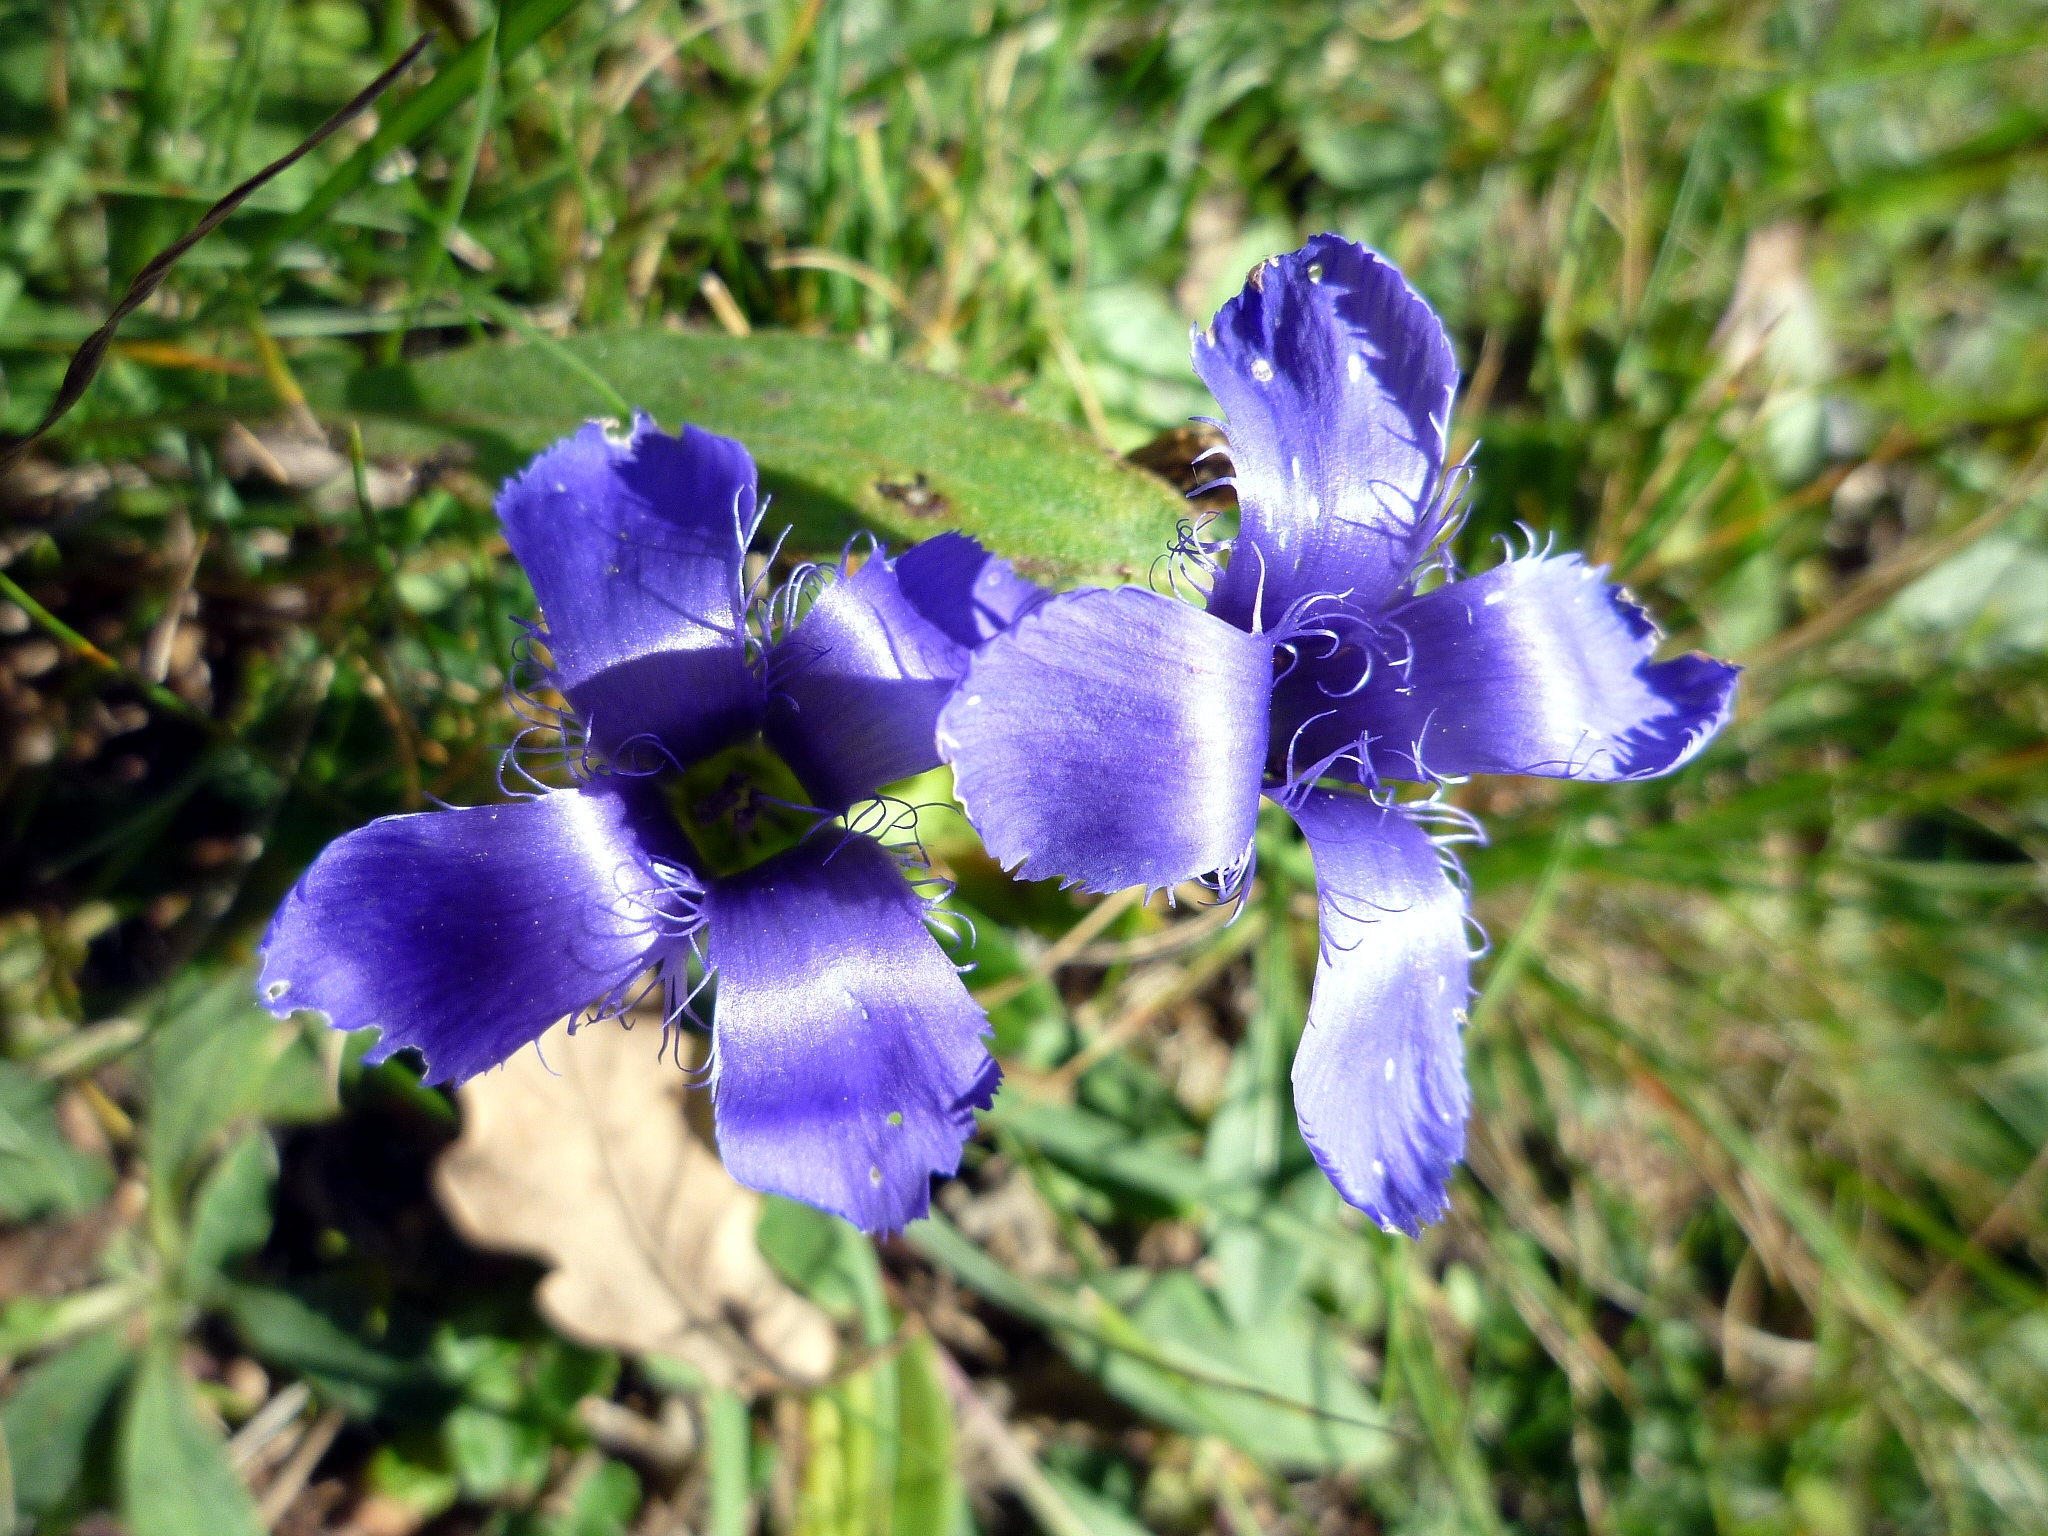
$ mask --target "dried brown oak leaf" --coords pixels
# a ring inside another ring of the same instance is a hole
[[[657,1060],[659,1021],[628,1031],[614,1021],[582,1028],[572,1036],[558,1023],[539,1044],[458,1090],[464,1130],[436,1167],[436,1193],[459,1231],[478,1247],[527,1254],[552,1266],[535,1296],[541,1313],[565,1336],[595,1347],[672,1356],[697,1367],[714,1385],[767,1385],[771,1379],[817,1382],[832,1368],[837,1342],[831,1322],[773,1273],[755,1243],[760,1197],[736,1183],[686,1115],[684,1073]]]

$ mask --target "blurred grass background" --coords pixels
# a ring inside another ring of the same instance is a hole
[[[1580,0],[1135,4],[1101,0],[519,0],[12,0],[0,5],[0,426],[26,431],[124,282],[234,181],[290,147],[420,34],[443,39],[368,119],[256,196],[134,319],[83,407],[0,487],[0,571],[114,664],[96,665],[15,601],[0,606],[0,1323],[12,1501],[39,1530],[656,1533],[774,1531],[1866,1533],[2048,1529],[2048,525],[2048,7],[2024,0]],[[1493,948],[1467,1037],[1476,1109],[1451,1217],[1417,1244],[1360,1228],[1293,1134],[1285,1076],[1315,957],[1306,851],[1271,827],[1252,908],[1237,926],[1008,887],[959,839],[939,847],[983,927],[975,952],[1012,1082],[932,1224],[876,1247],[779,1236],[769,1254],[850,1330],[841,1372],[826,1387],[713,1391],[672,1363],[557,1340],[531,1306],[537,1266],[464,1247],[427,1188],[459,1113],[403,1069],[249,1013],[243,964],[271,906],[326,839],[379,813],[490,797],[508,645],[532,597],[493,529],[490,476],[458,443],[348,459],[350,380],[502,334],[578,388],[553,340],[600,328],[803,331],[988,387],[1156,467],[1185,467],[1198,390],[1185,339],[1259,260],[1327,227],[1386,250],[1446,318],[1467,376],[1455,433],[1478,446],[1467,564],[1521,527],[1608,560],[1675,637],[1747,663],[1739,720],[1675,780],[1602,789],[1513,779],[1458,790],[1493,833],[1467,860]]]

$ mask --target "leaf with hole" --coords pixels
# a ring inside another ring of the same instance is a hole
[[[772,503],[763,526],[794,525],[797,548],[832,551],[865,528],[901,545],[949,530],[965,531],[1034,573],[1143,576],[1172,540],[1184,503],[1166,482],[1113,456],[1072,428],[1028,416],[989,390],[865,356],[840,343],[774,332],[742,339],[707,334],[635,331],[586,335],[550,346],[493,344],[360,372],[314,400],[330,413],[360,420],[372,450],[429,452],[453,438],[475,448],[479,470],[493,479],[515,472],[536,452],[589,418],[613,414],[604,392],[578,372],[593,374],[668,430],[685,421],[741,440],[755,456]]]

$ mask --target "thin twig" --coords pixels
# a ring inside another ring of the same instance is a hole
[[[296,1420],[309,1401],[310,1391],[303,1382],[293,1382],[279,1390],[238,1430],[227,1446],[226,1453],[230,1465],[239,1471],[252,1467],[266,1448]]]
[[[267,1531],[276,1526],[304,1488],[345,1422],[345,1416],[339,1408],[329,1408],[310,1426],[288,1460],[280,1469],[262,1495],[258,1507],[259,1518]]]
[[[831,250],[804,248],[776,254],[770,257],[768,264],[772,271],[797,270],[817,270],[849,278],[880,297],[907,319],[915,320],[909,298],[893,280],[873,267],[856,259]]]
[[[1235,917],[1235,903],[1211,906],[1196,916],[1130,939],[1092,942],[1081,947],[1065,959],[1063,965],[1075,967],[1107,968],[1160,960],[1197,946],[1231,923]]]
[[[1265,932],[1267,917],[1262,911],[1248,913],[1222,942],[1200,956],[1173,983],[1130,1004],[1099,1033],[1037,1086],[1040,1094],[1060,1101],[1070,1098],[1081,1076],[1121,1049],[1158,1016],[1201,990]]]
[[[0,571],[0,594],[20,607],[38,624],[75,656],[140,690],[152,703],[213,733],[225,731],[216,721],[182,697],[124,666],[53,614],[4,573]]]
[[[732,337],[743,338],[751,336],[751,326],[745,314],[718,273],[707,269],[702,275],[699,282],[700,291],[722,328]]]
[[[2029,462],[1997,502],[1954,532],[1902,550],[1868,572],[1854,585],[1806,621],[1781,634],[1741,658],[1745,665],[1762,672],[1849,627],[1908,585],[1985,536],[2032,499],[2048,472],[2048,438],[2044,438]]]
[[[1936,1304],[1963,1278],[1965,1254],[1981,1255],[2023,1225],[2036,1191],[2048,1174],[2048,1145],[2043,1145],[2027,1168],[2006,1192],[1992,1211],[1977,1227],[1961,1252],[1951,1255],[1937,1275],[1913,1302],[1911,1310],[1920,1314]]]
[[[1067,962],[1127,910],[1141,901],[1146,893],[1144,887],[1132,887],[1107,897],[1085,915],[1026,970],[998,981],[975,993],[975,999],[984,1009],[992,1009],[1014,999]]]
[[[0,475],[13,468],[36,442],[80,400],[95,377],[121,323],[152,296],[179,260],[232,214],[255,192],[299,161],[368,108],[407,71],[434,38],[430,32],[416,41],[399,59],[290,152],[247,179],[208,209],[191,231],[153,258],[134,278],[104,323],[86,339],[72,359],[55,398],[39,424],[25,437],[0,454]]]

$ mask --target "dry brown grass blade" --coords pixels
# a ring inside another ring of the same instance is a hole
[[[1950,534],[1907,547],[1866,573],[1858,582],[1815,615],[1740,658],[1745,666],[1762,672],[1840,633],[1898,592],[1995,529],[2034,496],[2048,472],[2048,438],[2044,440],[2005,493],[1993,505]]]
[[[1132,906],[1140,902],[1146,893],[1142,887],[1133,887],[1108,896],[1088,912],[1064,935],[1045,951],[1029,969],[997,982],[974,994],[976,1002],[986,1009],[993,1009],[1019,996],[1038,981],[1063,966]]]

